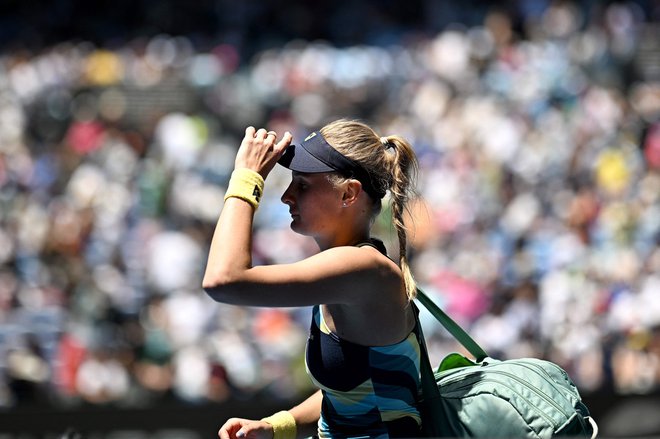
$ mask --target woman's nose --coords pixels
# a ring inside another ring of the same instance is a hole
[[[291,185],[289,185],[282,195],[281,197],[281,201],[285,204],[290,206],[293,204],[293,200],[291,188]]]

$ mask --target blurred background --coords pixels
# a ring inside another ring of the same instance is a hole
[[[617,1],[334,1],[120,0],[87,2],[76,0],[2,1],[0,5],[0,438],[211,438],[229,416],[260,417],[298,402],[314,390],[304,371],[303,352],[311,309],[238,308],[213,302],[200,288],[207,251],[239,142],[247,124],[292,132],[295,140],[338,117],[360,118],[375,127],[380,135],[401,134],[412,142],[421,161],[420,200],[413,206],[410,224],[413,271],[421,286],[497,358],[535,356],[551,360],[566,368],[599,423],[602,437],[660,437],[660,1]],[[254,263],[285,263],[315,253],[315,243],[290,232],[288,211],[279,199],[291,176],[277,168],[268,180],[264,199],[255,219]],[[426,312],[422,316],[433,362],[459,348]],[[395,237],[386,210],[377,222],[376,232],[396,255]]]

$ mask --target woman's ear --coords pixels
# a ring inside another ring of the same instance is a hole
[[[342,200],[343,206],[347,207],[356,201],[359,195],[362,191],[362,184],[358,180],[354,179],[348,179],[345,184],[344,191],[342,195]]]

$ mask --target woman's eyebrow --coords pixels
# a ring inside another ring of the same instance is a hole
[[[304,173],[293,171],[292,176],[292,177],[296,179],[300,179],[307,180],[308,178],[308,176]]]

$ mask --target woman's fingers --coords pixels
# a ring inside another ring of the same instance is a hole
[[[256,131],[255,138],[258,140],[262,140],[266,138],[267,134],[267,130],[265,128],[261,128]]]
[[[269,147],[275,144],[278,136],[276,132],[272,130],[268,131],[264,128],[259,128],[258,130],[253,127],[248,127],[246,130],[246,138],[250,139],[254,139],[257,143],[261,143]]]
[[[292,139],[292,135],[291,133],[287,131],[281,140],[275,144],[274,148],[274,152],[280,154],[278,153],[283,153],[286,149],[291,143]]]
[[[276,131],[271,130],[269,131],[264,128],[255,129],[252,125],[246,128],[245,135],[238,152],[235,161],[235,168],[248,168],[257,171],[265,178],[275,165],[278,160],[292,141],[292,136],[290,132],[286,132],[282,138],[278,140],[279,137]]]
[[[272,130],[268,131],[264,128],[260,128],[256,130],[252,127],[248,127],[253,129],[252,133],[253,137],[257,142],[257,144],[260,143],[267,147],[269,151],[279,152],[284,150],[291,143],[292,139],[292,135],[287,131],[282,139],[278,143],[277,141],[278,137],[277,132]],[[250,133],[246,131],[246,135],[249,135]]]
[[[264,140],[264,145],[268,146],[270,150],[271,149],[275,143],[277,138],[277,134],[273,131],[268,131]]]
[[[218,433],[219,439],[233,439],[236,437],[236,433],[240,430],[243,425],[243,420],[236,418],[231,418],[222,426]]]
[[[231,418],[222,426],[218,433],[219,439],[272,439],[273,435],[272,427],[268,424],[262,421],[258,421],[239,418]]]

